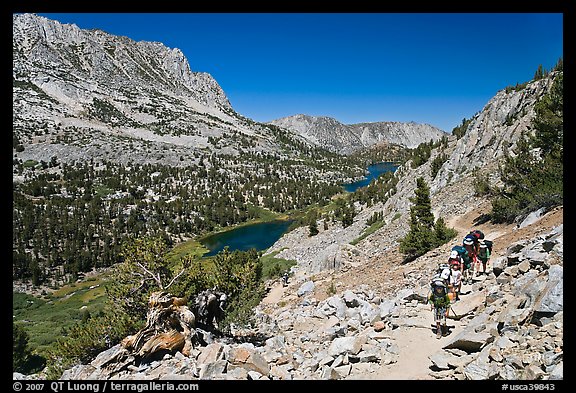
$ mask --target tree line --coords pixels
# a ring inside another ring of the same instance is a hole
[[[128,235],[143,236],[162,236],[170,245],[181,239],[195,237],[219,228],[240,223],[259,217],[263,209],[279,213],[294,211],[316,203],[327,204],[331,196],[342,190],[338,182],[360,168],[346,159],[317,161],[314,170],[301,162],[282,160],[272,155],[247,155],[244,162],[216,155],[205,157],[196,165],[178,167],[156,164],[121,164],[108,161],[60,162],[55,158],[48,163],[14,162],[14,172],[25,180],[13,183],[13,278],[30,280],[37,285],[45,282],[50,278],[61,279],[65,276],[75,279],[79,273],[102,267],[107,267],[119,261],[119,246]]]

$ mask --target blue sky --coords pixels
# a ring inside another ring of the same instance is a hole
[[[98,28],[111,34],[126,36],[134,40],[158,41],[171,48],[180,48],[189,61],[192,71],[209,72],[223,89],[235,110],[244,116],[263,122],[300,113],[317,116],[330,116],[346,124],[381,121],[428,123],[449,132],[465,118],[473,117],[500,89],[530,80],[540,64],[549,71],[563,55],[563,13],[557,13],[225,13],[121,13],[45,14],[40,15],[87,29]]]

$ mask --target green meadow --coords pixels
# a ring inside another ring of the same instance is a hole
[[[13,320],[22,325],[29,335],[29,346],[39,353],[43,353],[50,345],[63,335],[63,331],[91,315],[95,315],[102,310],[106,299],[104,284],[107,276],[103,275],[95,278],[89,278],[81,282],[69,284],[50,294],[40,297],[13,292]]]

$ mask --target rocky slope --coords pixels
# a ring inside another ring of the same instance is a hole
[[[417,147],[420,143],[440,140],[446,133],[439,129],[427,124],[420,124],[413,122],[406,123],[398,122],[378,122],[347,125],[341,123],[335,119],[328,117],[318,117],[299,114],[275,120],[270,123],[290,130],[319,146],[323,146],[334,152],[342,154],[348,154],[363,148],[370,147],[382,143],[389,143],[411,148]]]
[[[474,174],[478,171],[488,174],[491,184],[499,183],[496,167],[505,147],[513,146],[521,132],[530,128],[534,103],[551,85],[551,77],[528,84],[524,90],[498,93],[472,121],[462,139],[450,137],[446,146],[434,151],[427,163],[415,169],[406,164],[397,170],[397,193],[384,203],[362,208],[349,228],[331,223],[325,231],[320,221],[318,236],[309,237],[306,227],[290,232],[269,250],[279,257],[295,260],[294,276],[286,289],[272,282],[269,295],[256,310],[258,322],[254,330],[237,331],[236,340],[224,340],[205,335],[208,345],[196,347],[188,358],[178,352],[147,363],[140,363],[119,346],[113,346],[88,364],[78,365],[62,374],[62,379],[472,379],[563,379],[563,207],[541,216],[537,213],[518,225],[494,225],[478,221],[489,207],[489,202],[473,196]],[[36,136],[38,149],[49,149],[61,131],[59,123],[86,125],[92,136],[134,132],[152,138],[154,131],[126,126],[115,128],[103,123],[93,99],[91,108],[82,98],[90,86],[81,83],[84,74],[76,74],[70,89],[51,81],[72,73],[73,68],[51,69],[47,63],[35,74],[37,59],[26,65],[31,79],[23,79],[16,69],[14,78],[15,128],[31,127],[35,120],[47,122],[42,129],[53,130]],[[462,299],[454,305],[455,313],[465,318],[450,320],[451,334],[437,341],[432,330],[432,314],[423,302],[429,279],[439,260],[445,259],[451,246],[473,227],[480,229],[496,243],[489,274],[476,277],[472,285],[464,287]],[[430,186],[432,203],[436,217],[441,217],[460,233],[452,242],[434,250],[408,264],[403,264],[397,249],[398,241],[408,230],[409,199],[414,193],[416,178],[421,175]],[[46,21],[38,25],[25,18],[20,21],[14,18],[15,31],[36,31],[35,39],[25,40],[20,36],[14,45],[15,57],[28,53],[45,53],[39,58],[54,59],[64,51],[42,47],[42,37],[51,37],[50,42],[57,42],[58,32],[68,29],[81,38],[82,32]],[[353,245],[349,243],[364,232],[368,218],[376,211],[384,211],[385,226]],[[226,113],[226,103],[215,92],[211,100],[203,102],[187,96],[194,105],[220,113]],[[435,178],[431,176],[431,160],[443,153],[448,157]],[[163,92],[165,97],[176,97],[188,82],[184,79]],[[123,106],[118,103],[129,98],[125,95],[113,106],[132,114],[136,113],[134,101]],[[43,377],[14,374],[14,379]],[[82,63],[82,69],[95,73],[88,63]],[[177,108],[164,100],[164,108]],[[115,119],[125,119],[117,112],[113,112]],[[206,138],[207,133],[190,137]],[[43,117],[30,118],[41,112]]]
[[[488,274],[475,276],[472,285],[463,285],[461,300],[453,305],[454,316],[448,320],[449,334],[437,341],[433,329],[433,316],[425,302],[428,280],[438,260],[448,254],[450,244],[430,252],[409,265],[402,265],[393,254],[364,270],[347,267],[325,274],[296,278],[285,289],[278,281],[256,311],[257,327],[252,331],[237,332],[237,341],[217,339],[204,335],[209,345],[196,347],[188,358],[177,352],[152,361],[140,363],[118,344],[101,353],[90,364],[76,366],[63,374],[61,379],[120,379],[124,380],[179,379],[276,380],[365,379],[552,380],[563,379],[563,209],[559,208],[543,216],[534,216],[518,226],[480,227],[496,243]],[[457,228],[470,228],[475,214],[461,216],[454,223]],[[15,379],[26,377],[15,373]],[[382,285],[374,285],[374,278]]]
[[[242,117],[234,111],[221,87],[208,73],[191,71],[188,61],[178,48],[169,48],[158,42],[137,42],[125,37],[111,35],[99,30],[83,30],[72,24],[67,24],[30,14],[15,14],[13,20],[13,134],[26,149],[18,154],[18,158],[49,161],[53,155],[63,161],[79,159],[103,158],[124,162],[160,162],[170,165],[186,165],[197,161],[197,157],[207,151],[226,154],[237,154],[241,151],[280,153],[285,152],[271,128]],[[293,140],[306,144],[304,139],[292,136]]]
[[[551,86],[555,72],[550,77],[531,82],[525,88],[518,91],[514,90],[508,92],[504,89],[500,91],[472,118],[465,134],[450,152],[447,162],[443,165],[435,179],[430,185],[433,193],[449,185],[458,183],[462,179],[479,170],[485,174],[490,175],[495,172],[495,167],[502,156],[514,146],[521,133],[531,129],[531,121],[534,116],[534,105],[539,98],[548,91]]]

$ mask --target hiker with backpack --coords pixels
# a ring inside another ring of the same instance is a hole
[[[480,252],[480,248],[481,242],[483,242],[485,238],[485,237],[484,233],[480,230],[476,229],[474,229],[466,236],[469,237],[473,240],[475,255],[476,255],[475,262],[475,269],[476,275],[480,275],[480,262],[481,262],[478,256]],[[484,271],[485,273],[485,268]]]
[[[460,267],[461,272],[463,267],[462,263],[462,259],[456,250],[452,250],[448,259],[448,262],[447,262],[450,267],[455,263],[459,265]]]
[[[449,260],[459,258],[461,263],[462,281],[465,284],[472,284],[473,268],[473,262],[471,257],[468,253],[465,247],[461,245],[457,245],[452,248]]]
[[[483,269],[482,273],[486,275],[487,274],[488,274],[486,270],[488,262],[489,262],[492,248],[492,241],[486,239],[482,239],[481,241],[480,239],[480,246],[478,256],[479,261],[482,263]],[[479,267],[479,265],[477,269],[477,274],[480,274]]]
[[[475,238],[474,236],[469,234],[463,240],[463,246],[466,250],[467,253],[471,260],[472,267],[476,267],[477,261],[477,256],[476,249],[474,244]]]
[[[475,229],[470,232],[470,235],[474,236],[474,240],[476,251],[477,254],[479,251],[480,241],[484,239],[485,237],[484,233],[482,231]]]
[[[462,282],[462,274],[461,265],[458,260],[451,260],[451,271],[448,289],[452,294],[452,299],[455,301],[459,300],[459,296],[461,288]]]
[[[442,280],[442,281],[447,288],[449,284],[451,272],[450,265],[446,263],[440,263],[437,269],[435,274],[432,278],[431,282],[433,282],[438,279],[438,280]]]
[[[439,278],[434,278],[431,283],[431,292],[428,297],[428,301],[431,310],[434,310],[434,319],[436,326],[436,335],[437,339],[440,339],[442,335],[446,335],[448,332],[446,323],[446,319],[448,315],[450,304],[450,300],[445,282]]]

